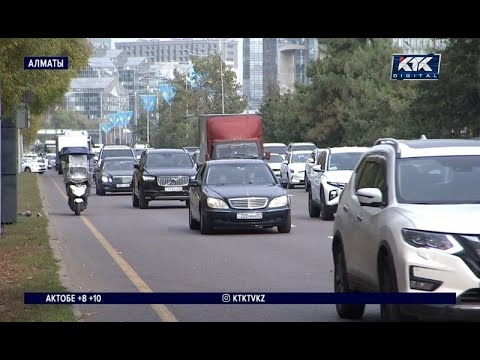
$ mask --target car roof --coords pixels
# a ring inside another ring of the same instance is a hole
[[[402,158],[411,157],[441,156],[462,155],[480,155],[480,141],[473,139],[426,139],[404,140],[398,140],[390,138],[386,138],[384,139],[378,139],[372,149],[385,148],[395,151],[397,156]]]
[[[333,154],[336,153],[342,153],[361,152],[365,152],[371,148],[367,147],[350,147],[344,146],[346,147],[333,147],[329,148],[331,153]]]
[[[105,145],[101,148],[104,150],[109,149],[131,149],[131,147],[127,145]]]
[[[133,157],[107,157],[102,161],[135,161],[135,158]]]
[[[160,149],[151,149],[147,151],[148,154],[163,153],[185,153],[186,155],[186,151],[184,149],[172,148],[164,148]]]
[[[239,164],[248,164],[252,163],[265,164],[266,166],[266,162],[262,159],[221,159],[217,160],[211,160],[207,161],[207,164],[211,166],[213,165],[230,164],[234,164],[232,165]]]
[[[306,154],[310,155],[311,154],[313,150],[295,150],[290,153],[295,154]]]
[[[293,146],[298,145],[313,145],[317,146],[312,142],[293,142],[289,144]]]
[[[286,144],[282,143],[265,143],[263,144],[264,148],[266,145],[267,147],[270,146],[282,146],[286,147]]]

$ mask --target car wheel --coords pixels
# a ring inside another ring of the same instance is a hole
[[[335,293],[341,293],[352,292],[349,288],[346,270],[345,260],[341,243],[337,243],[333,248],[334,268],[334,289]],[[340,318],[349,319],[358,319],[362,317],[364,313],[365,309],[365,304],[336,304],[336,311]]]
[[[333,220],[334,218],[334,213],[328,209],[325,200],[323,187],[320,190],[320,204],[321,202],[320,211],[320,216],[322,220]]]
[[[204,215],[202,210],[200,213],[200,230],[201,234],[209,234],[212,232],[212,228],[211,227],[208,223]]]
[[[147,209],[149,205],[148,206],[148,202],[146,199],[144,195],[143,189],[144,188],[140,187],[138,189],[139,194],[138,195],[139,203],[139,207],[142,209]]]
[[[379,269],[379,274],[380,292],[398,292],[398,288],[397,284],[396,275],[392,259],[388,256],[384,256],[380,262]],[[403,319],[400,310],[399,304],[381,304],[381,319],[384,321],[402,321]]]
[[[291,229],[291,216],[289,215],[287,220],[285,224],[282,225],[277,227],[278,232],[281,233],[290,233]]]
[[[316,205],[312,198],[312,191],[310,188],[308,198],[308,209],[310,217],[314,218],[318,218],[320,215],[320,209],[317,204]]]
[[[24,171],[28,173],[32,172],[30,171],[32,170],[28,167],[26,167]]]
[[[137,196],[135,194],[135,190],[133,186],[132,187],[132,206],[136,208],[140,207],[139,206],[139,200]]]
[[[105,191],[101,185],[100,185],[98,186],[97,186],[96,190],[98,195],[100,196],[104,196],[106,192]]]
[[[308,192],[310,188],[310,185],[307,178],[305,180],[305,191]]]
[[[287,188],[289,189],[293,189],[294,187],[294,185],[290,183],[290,179],[287,174],[287,181],[288,179]]]
[[[200,229],[200,223],[193,218],[190,205],[189,207],[189,226],[191,230],[196,230]]]
[[[185,200],[185,207],[189,208],[190,204],[190,201],[189,200]]]

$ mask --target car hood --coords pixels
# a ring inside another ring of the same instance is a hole
[[[411,221],[416,229],[429,231],[464,234],[480,234],[480,223],[478,220],[480,217],[480,204],[438,204],[433,205],[415,204],[403,204],[395,210],[403,215]]]
[[[327,181],[334,182],[343,183],[347,184],[350,179],[352,175],[353,171],[349,170],[339,170],[335,171],[327,171],[323,174],[325,175]]]
[[[281,168],[281,164],[283,163],[268,163],[268,164],[272,170],[280,170]]]
[[[206,195],[219,198],[225,198],[258,197],[266,197],[271,198],[286,195],[286,191],[279,185],[208,185],[204,188]]]
[[[134,171],[134,169],[130,170],[117,170],[107,171],[103,171],[103,175],[107,174],[111,176],[132,176]]]
[[[197,170],[194,168],[166,168],[156,169],[148,168],[144,173],[144,175],[157,176],[192,176],[197,174]]]
[[[291,169],[294,169],[296,171],[304,171],[305,169],[305,163],[291,163],[287,166]]]

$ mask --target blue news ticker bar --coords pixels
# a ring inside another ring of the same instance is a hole
[[[456,304],[456,293],[34,293],[30,292],[24,294],[24,304],[31,304]]]
[[[69,64],[68,57],[64,56],[24,56],[24,70],[67,70]]]

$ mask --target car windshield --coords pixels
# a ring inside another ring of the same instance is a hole
[[[192,168],[193,164],[191,158],[187,153],[183,152],[165,152],[163,153],[152,153],[148,154],[146,161],[146,167],[153,168]]]
[[[107,149],[109,150],[104,150],[102,153],[102,159],[109,157],[133,157],[132,149]]]
[[[292,147],[292,151],[298,151],[311,150],[315,150],[317,148],[316,145],[312,144],[306,144],[302,145],[293,145]]]
[[[354,170],[355,167],[363,154],[362,152],[346,152],[342,153],[337,153],[331,154],[328,165],[328,171],[347,170]]]
[[[281,156],[277,154],[271,154],[269,160],[265,160],[269,163],[279,163],[283,162],[283,160],[282,156]]]
[[[295,154],[295,152],[292,156],[291,163],[305,163],[310,156],[310,154],[309,153],[301,154]]]
[[[134,169],[134,163],[136,163],[132,160],[112,160],[110,159],[105,161],[104,166],[104,170],[109,171],[129,171]]]
[[[226,164],[210,166],[206,176],[206,185],[243,185],[248,184],[269,185],[276,184],[276,181],[271,173],[270,169],[266,163],[256,163],[252,164]]]
[[[287,147],[285,146],[264,146],[264,152],[267,152],[281,154],[285,154],[287,150]]]
[[[257,144],[253,142],[249,143],[246,142],[244,143],[217,144],[215,147],[215,155],[214,159],[242,158],[258,158],[259,156]]]
[[[396,169],[396,187],[397,201],[403,203],[440,204],[463,203],[480,203],[480,188],[478,185],[480,178],[480,156],[460,155],[458,156],[450,156],[398,159]]]

